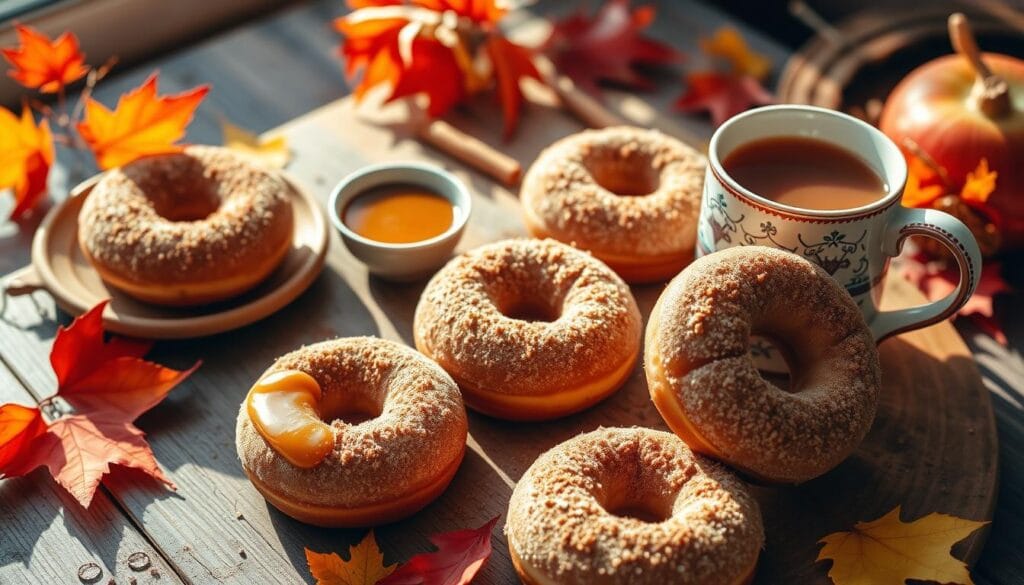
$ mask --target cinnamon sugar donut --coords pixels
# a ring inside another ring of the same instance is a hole
[[[528,585],[660,585],[670,583],[689,585],[734,585],[750,583],[764,538],[759,508],[744,484],[721,465],[692,453],[681,440],[669,433],[640,428],[603,428],[568,440],[539,457],[518,482],[510,501],[506,528],[510,556],[522,581]]]
[[[467,434],[467,418],[456,384],[440,367],[408,347],[376,338],[363,337],[330,340],[296,350],[278,359],[261,377],[239,409],[236,430],[236,447],[242,466],[254,486],[272,505],[301,522],[323,526],[363,526],[387,523],[412,514],[439,496],[451,481],[463,457]]]
[[[558,141],[543,151],[525,176],[521,193],[526,225],[535,237],[551,237],[587,250],[606,263],[628,282],[648,282],[665,280],[675,275],[693,259],[696,239],[696,226],[706,161],[695,149],[657,131],[628,127],[614,127],[597,130],[587,130]]]
[[[631,373],[638,358],[642,323],[636,303],[624,282],[605,265],[584,252],[551,240],[517,239],[485,245],[450,261],[427,285],[416,308],[414,323],[415,347],[441,365],[458,383],[469,407],[496,417],[517,420],[541,420],[563,416],[589,407],[615,391]]]
[[[853,299],[825,271],[800,256],[777,249],[757,246],[730,248],[696,260],[669,284],[651,313],[646,332],[645,368],[652,399],[668,425],[696,451],[715,457],[756,478],[770,482],[799,483],[816,477],[835,467],[857,447],[871,426],[876,411],[880,382],[880,369],[876,345]],[[791,389],[785,392],[762,378],[748,354],[751,333],[775,339],[787,358],[791,373]]]
[[[190,146],[180,153],[147,157],[106,173],[87,196],[78,219],[80,248],[104,281],[140,300],[161,305],[194,305],[208,303],[241,294],[267,277],[289,252],[292,243],[293,217],[287,186],[283,180],[229,150],[217,147]]]

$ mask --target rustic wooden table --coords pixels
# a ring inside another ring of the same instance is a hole
[[[91,507],[84,511],[40,470],[27,477],[0,481],[0,583],[78,583],[78,566],[94,561],[117,583],[283,583],[310,582],[302,549],[339,550],[354,533],[308,528],[270,510],[247,482],[234,453],[234,421],[240,399],[250,384],[275,357],[300,345],[339,335],[374,334],[401,339],[410,331],[411,307],[420,288],[394,286],[366,277],[334,235],[328,267],[305,295],[280,313],[242,330],[201,340],[159,343],[153,358],[180,367],[202,358],[205,365],[162,404],[139,420],[159,461],[179,490],[171,493],[140,474],[117,468],[105,481]],[[136,85],[155,67],[161,68],[162,90],[169,92],[212,81],[214,86],[188,133],[191,142],[220,143],[219,122],[222,116],[258,132],[275,128],[289,138],[296,156],[290,168],[322,202],[340,177],[371,159],[425,156],[447,165],[450,161],[406,138],[383,131],[349,136],[340,128],[326,129],[324,117],[303,115],[348,93],[336,56],[337,38],[327,23],[344,10],[339,0],[321,0],[297,6],[111,78],[97,92],[100,99],[111,104],[118,93]],[[974,573],[978,583],[1017,583],[1024,577],[1024,554],[1016,545],[1024,527],[1024,451],[1024,364],[1017,349],[1024,343],[1024,314],[1008,315],[1011,348],[1001,347],[965,325],[961,327],[991,392],[1000,431],[1001,490],[991,535]],[[45,293],[11,301],[0,324],[0,402],[32,404],[51,393],[55,383],[47,355],[57,326],[68,321]],[[729,21],[717,10],[690,0],[662,1],[653,34],[694,54],[697,37]],[[710,126],[701,118],[672,115],[668,106],[678,87],[642,97],[611,93],[611,102],[638,123],[656,124],[677,135],[700,142],[710,136]],[[23,225],[0,225],[0,276],[28,263],[33,222]],[[474,473],[494,475],[510,489],[529,461],[517,462],[513,475],[490,463],[477,440],[494,440],[485,434],[469,442],[474,453],[455,482],[470,481]],[[488,222],[487,214],[508,213],[516,204],[513,196],[480,176],[462,173],[474,190],[494,203],[479,210],[475,221]],[[403,559],[426,548],[426,543],[402,543],[386,528],[380,535],[389,559]],[[785,49],[753,31],[745,31],[753,46],[780,64],[788,57]],[[429,532],[453,527],[442,512],[422,515],[416,528]],[[130,572],[125,559],[135,551],[147,554],[154,571]],[[58,169],[51,185],[56,198],[66,192],[67,174]],[[527,32],[538,23],[527,15],[515,15],[509,24]],[[510,577],[485,569],[480,582],[507,583]],[[550,15],[571,8],[551,1],[536,8]],[[527,111],[523,132],[545,132]],[[475,116],[494,114],[474,109],[458,121],[472,127]],[[478,244],[470,234],[461,249]]]

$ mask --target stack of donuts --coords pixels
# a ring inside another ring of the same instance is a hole
[[[568,137],[544,151],[525,177],[522,194],[526,227],[535,238],[506,240],[481,246],[454,258],[428,281],[414,313],[413,348],[373,338],[339,339],[305,347],[277,359],[257,381],[238,410],[237,448],[245,473],[271,504],[303,522],[332,526],[360,526],[389,522],[416,512],[443,492],[463,459],[467,435],[466,406],[485,415],[513,421],[549,420],[587,409],[614,393],[643,361],[650,397],[672,433],[644,428],[600,428],[556,445],[538,458],[519,480],[509,502],[506,530],[511,558],[522,581],[529,584],[750,583],[764,539],[759,508],[746,482],[796,484],[824,474],[845,459],[866,435],[875,415],[880,379],[876,347],[855,303],[822,269],[795,254],[761,247],[732,248],[693,261],[696,223],[705,162],[695,150],[655,131],[613,127]],[[787,348],[793,383],[787,391],[763,379],[748,355],[750,334],[769,336]],[[628,283],[669,280],[645,325]]]

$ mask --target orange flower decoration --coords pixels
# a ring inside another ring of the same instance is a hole
[[[100,168],[108,169],[126,164],[143,156],[180,152],[183,147],[175,143],[183,137],[196,109],[209,90],[209,86],[201,86],[177,95],[157,96],[158,75],[153,74],[139,87],[121,96],[113,112],[91,98],[86,101],[84,119],[77,127],[80,134],[94,153]]]
[[[37,126],[29,108],[24,108],[20,119],[10,111],[0,107],[0,189],[13,189],[16,205],[11,217],[16,219],[35,206],[46,192],[48,173],[54,159],[54,151],[52,135],[48,124],[45,120]]]
[[[8,74],[20,84],[29,88],[35,88],[44,93],[55,93],[61,90],[67,85],[81,78],[88,72],[89,68],[84,62],[86,56],[80,51],[77,38],[73,34],[66,32],[54,40],[31,28],[23,25],[17,25],[16,29],[20,44],[17,48],[6,48],[1,50],[5,59],[15,67]]]

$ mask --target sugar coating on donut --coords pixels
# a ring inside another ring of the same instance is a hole
[[[785,482],[802,482],[826,472],[847,457],[863,439],[874,418],[880,385],[880,369],[876,345],[854,300],[824,270],[800,256],[776,249],[756,246],[727,249],[697,260],[667,286],[649,320],[645,361],[652,392],[666,392],[672,397],[700,435],[718,450],[725,461],[761,478]],[[762,379],[748,354],[750,333],[772,336],[790,349],[794,374],[794,392],[785,391]]]
[[[477,388],[502,394],[541,395],[572,388],[605,377],[638,354],[642,324],[640,313],[627,285],[605,265],[584,252],[553,240],[515,239],[482,246],[452,260],[430,280],[421,297],[415,313],[414,328],[419,349],[437,361],[458,380],[472,382]],[[553,321],[525,321],[508,316],[521,302],[539,305],[556,317]]]
[[[331,340],[304,347],[279,358],[264,374],[285,370],[299,370],[312,376],[321,387],[321,409],[343,408],[348,401],[373,404],[382,409],[379,415],[354,425],[337,418],[330,423],[336,439],[334,449],[319,465],[306,469],[294,466],[277,453],[255,428],[243,401],[238,415],[236,433],[238,454],[245,468],[263,482],[286,496],[310,505],[352,508],[393,501],[432,482],[462,456],[467,434],[467,419],[458,388],[450,377],[435,364],[410,348],[394,342],[368,337]]]
[[[584,131],[557,141],[543,151],[524,177],[521,194],[528,216],[532,215],[550,236],[562,241],[576,244],[597,254],[655,256],[693,251],[696,239],[696,220],[699,209],[706,160],[698,151],[658,131],[624,126]],[[651,193],[643,195],[619,195],[602,186],[595,178],[595,173],[610,176],[617,182],[646,182],[655,188]]]
[[[681,440],[669,433],[642,428],[604,428],[572,438],[540,456],[517,484],[510,502],[506,530],[510,547],[522,562],[550,582],[562,584],[732,584],[753,569],[764,539],[759,508],[743,482],[719,464],[691,452]],[[668,502],[664,521],[652,522],[613,514],[615,501]]]
[[[147,157],[107,172],[88,195],[79,217],[80,241],[93,259],[126,279],[169,283],[214,280],[264,261],[290,239],[293,227],[292,212],[287,185],[279,178],[230,150],[215,147],[189,146],[181,153]],[[192,221],[173,221],[165,217],[184,205],[210,209],[206,217]]]

